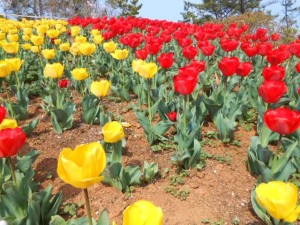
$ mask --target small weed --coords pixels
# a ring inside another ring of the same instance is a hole
[[[171,142],[159,142],[158,144],[154,145],[151,146],[151,150],[154,152],[160,152],[164,150],[173,150],[177,148],[177,145],[175,143]]]
[[[232,160],[233,159],[229,156],[213,155],[207,152],[203,151],[201,155],[201,158],[205,160],[208,159],[216,160],[217,161],[221,163],[225,163],[229,165],[231,164]]]
[[[214,131],[207,131],[205,136],[209,138],[210,139],[218,139],[218,136],[216,132]]]
[[[297,173],[293,174],[290,180],[293,184],[295,184],[299,189],[300,185],[300,173]]]
[[[231,222],[233,225],[239,225],[240,224],[240,220],[237,216],[233,218]]]
[[[241,147],[241,141],[239,140],[233,140],[232,144],[236,146]]]
[[[189,189],[183,190],[180,188],[184,183],[184,179],[182,178],[189,176],[188,171],[184,170],[183,170],[177,175],[171,175],[170,179],[169,184],[170,185],[165,188],[166,193],[168,193],[181,200],[186,200],[190,193],[190,191]]]
[[[84,204],[82,203],[74,203],[70,202],[72,203],[63,203],[63,210],[62,214],[65,214],[70,216],[73,217],[77,216],[77,210],[82,207],[83,207]]]
[[[216,225],[221,225],[225,224],[224,219],[219,219],[221,220],[215,221],[216,222],[209,220],[211,219],[205,219],[201,220],[202,225],[203,224]]]

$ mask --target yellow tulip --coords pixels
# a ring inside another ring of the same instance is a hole
[[[0,77],[3,78],[9,76],[11,74],[12,70],[10,63],[9,63],[6,61],[0,61]]]
[[[75,42],[78,43],[83,43],[87,42],[87,38],[84,36],[76,36],[75,38]]]
[[[43,44],[44,42],[44,37],[42,36],[32,35],[30,39],[32,43],[36,46],[39,46]]]
[[[90,56],[91,55],[95,52],[96,48],[96,46],[97,45],[93,44],[86,42],[87,43],[83,43],[79,45],[79,50],[82,55]]]
[[[23,62],[20,58],[12,58],[4,60],[9,63],[11,68],[11,72],[12,71],[16,72],[19,71]]]
[[[42,54],[45,59],[53,59],[55,56],[55,50],[53,49],[44,49],[43,51],[42,49]]]
[[[27,43],[25,44],[23,44],[22,47],[23,50],[30,50],[31,48],[31,44]]]
[[[120,123],[116,121],[112,121],[107,123],[103,126],[102,131],[104,137],[104,141],[108,143],[115,143],[123,139],[125,136],[124,130],[121,124],[122,123]]]
[[[158,68],[156,64],[152,62],[149,63],[141,64],[138,70],[139,75],[145,78],[150,79],[154,77],[154,76],[157,72]]]
[[[14,128],[18,127],[17,121],[14,119],[5,119],[7,118],[3,119],[3,120],[0,125],[0,130],[6,129],[9,128],[13,129]]]
[[[86,79],[89,75],[86,68],[75,68],[77,69],[73,69],[71,72],[71,73],[75,80],[79,81],[82,80]]]
[[[97,29],[93,29],[89,32],[94,36],[101,34],[99,33],[101,32]]]
[[[104,39],[102,35],[100,34],[96,35],[95,35],[93,39],[93,41],[94,43],[99,45],[100,44],[102,43]]]
[[[76,147],[74,151],[69,148],[64,148],[61,152],[59,157],[58,162],[57,172],[59,177],[65,182],[77,188],[85,189],[103,180],[105,178],[99,174],[101,174],[105,168],[106,164],[106,157],[105,153],[101,144],[97,142],[95,142],[88,144],[84,144]]]
[[[46,33],[49,38],[57,38],[59,34],[59,31],[55,29],[49,29]]]
[[[30,36],[28,35],[23,35],[22,38],[24,41],[29,41],[30,40]]]
[[[115,50],[112,54],[111,52],[112,57],[118,60],[123,60],[127,58],[128,56],[128,50],[126,49],[122,49],[124,50],[117,49],[119,50]]]
[[[6,36],[5,33],[4,33],[0,31],[0,40],[4,40]]]
[[[110,53],[114,52],[117,46],[117,44],[115,42],[111,41],[109,42],[107,42],[103,44],[103,46],[104,50],[108,53]]]
[[[112,83],[107,80],[103,80],[99,81],[93,81],[90,86],[91,93],[97,97],[102,97],[107,95],[110,89],[111,84]]]
[[[48,28],[46,25],[41,25],[37,27],[36,28],[37,32],[39,36],[42,36],[47,32]]]
[[[151,202],[146,200],[139,200],[126,208],[123,213],[123,225],[163,225],[164,217],[163,213],[161,208],[156,206]]]
[[[11,42],[18,42],[19,40],[19,35],[17,34],[9,34],[8,36],[7,34],[7,39]]]
[[[18,53],[19,47],[19,43],[17,42],[5,42],[7,43],[3,43],[2,47],[5,52],[10,54],[14,54]]]
[[[78,36],[80,32],[81,28],[82,27],[76,26],[72,26],[71,29],[71,35],[74,36]]]
[[[61,45],[59,47],[61,51],[69,51],[70,49],[70,44],[66,42],[66,43],[59,44]]]
[[[291,222],[291,223],[296,221],[299,215],[300,211],[300,205],[297,205],[298,197],[298,191],[297,187],[293,184],[288,182],[276,181],[272,181],[268,183],[261,183],[256,189],[256,199],[259,205],[263,207],[272,217],[278,220],[283,220],[286,222]]]
[[[41,49],[40,46],[31,46],[30,50],[34,53],[36,53],[40,52]]]
[[[61,78],[63,75],[64,69],[64,65],[63,65],[60,63],[55,63],[51,64],[46,64],[46,65],[44,69],[44,75],[45,77],[49,77],[55,79]]]
[[[138,72],[140,67],[144,64],[146,63],[146,62],[140,59],[136,60],[133,60],[132,65],[132,69],[136,72]]]
[[[23,29],[23,34],[26,35],[31,35],[32,33],[32,28],[23,28],[22,31]]]
[[[80,55],[80,52],[79,47],[80,43],[78,43],[74,42],[71,46],[70,48],[70,52],[74,55]]]
[[[61,39],[55,39],[54,42],[55,45],[60,45],[61,43]]]

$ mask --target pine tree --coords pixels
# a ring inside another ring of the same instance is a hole
[[[191,17],[198,22],[202,22],[210,20],[218,20],[226,18],[232,15],[237,15],[256,10],[259,10],[259,7],[262,0],[203,0],[202,3],[192,3],[188,1],[184,1],[184,11],[185,12],[181,13],[184,19],[187,19]]]
[[[142,4],[139,4],[139,0],[107,0],[107,1],[115,10],[119,10],[120,12],[120,16],[135,16],[139,14],[139,10],[142,8]]]

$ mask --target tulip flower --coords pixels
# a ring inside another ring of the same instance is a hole
[[[52,64],[46,64],[45,68],[44,69],[44,73],[45,77],[49,77],[53,79],[57,79],[62,77],[63,75],[64,69],[64,65],[63,65],[60,63],[54,63]]]
[[[87,188],[103,180],[105,178],[100,175],[106,167],[106,157],[105,152],[101,144],[97,142],[92,142],[94,143],[85,144],[77,146],[73,151],[69,148],[64,148],[61,152],[59,156],[57,169],[57,173],[60,178],[65,182],[77,188],[82,188],[84,191],[85,201],[87,210],[89,225],[92,225],[92,219],[88,193]]]
[[[68,43],[61,43],[59,47],[60,49],[60,51],[69,51],[70,49],[70,44]]]
[[[296,70],[299,74],[300,72],[300,62],[298,62],[295,67]]]
[[[67,79],[63,79],[58,82],[58,86],[61,88],[65,88],[68,87],[69,83],[69,80]]]
[[[55,29],[49,29],[46,33],[49,38],[57,38],[59,34],[59,31]]]
[[[107,123],[103,126],[102,131],[104,137],[104,141],[108,143],[115,143],[121,140],[125,137],[124,128],[123,130],[122,124],[116,121],[112,121]]]
[[[17,154],[19,150],[24,144],[26,139],[26,135],[25,134],[21,128],[17,127],[12,129],[11,128],[0,130],[0,158],[7,158],[10,168],[13,181],[16,186],[17,183],[14,168],[11,158],[13,156]]]
[[[141,50],[136,50],[135,55],[137,59],[145,60],[147,58],[148,54],[148,52],[144,49],[139,49]]]
[[[14,54],[18,53],[19,47],[19,43],[17,42],[5,42],[2,46],[2,47],[5,52],[10,54]]]
[[[287,92],[287,88],[286,84],[282,81],[264,81],[262,85],[259,87],[258,92],[259,94],[266,103],[274,103],[278,102],[283,95]]]
[[[288,108],[278,108],[274,110],[269,110],[265,113],[264,118],[264,122],[269,129],[280,134],[281,135],[290,134],[294,132],[299,128],[300,124],[300,113],[296,111],[294,111]]]
[[[242,63],[239,63],[241,64],[237,67],[236,72],[237,75],[243,77],[248,76],[252,70],[253,66],[251,63],[252,62],[246,62]]]
[[[167,113],[167,116],[170,121],[175,122],[177,119],[177,112],[176,111],[172,111],[174,112]]]
[[[96,45],[97,43],[98,45],[102,43],[104,39],[102,35],[100,34],[96,35],[93,37],[93,41]]]
[[[107,42],[103,44],[103,46],[104,50],[108,53],[110,53],[114,52],[117,46],[117,44],[115,42],[111,41],[109,42]]]
[[[297,205],[298,197],[298,188],[294,184],[287,182],[287,183],[280,181],[272,181],[267,183],[262,183],[258,186],[257,186],[255,190],[256,194],[256,200],[260,206],[264,208],[271,216],[279,221],[283,221],[287,222],[292,223],[296,221],[299,215],[300,211],[300,205]]]
[[[154,77],[154,76],[157,72],[158,68],[156,64],[152,62],[147,63],[145,62],[146,63],[141,63],[139,66],[138,71],[139,75],[143,77],[144,78],[150,79]]]
[[[199,51],[196,47],[192,46],[188,46],[184,48],[183,47],[182,53],[184,57],[191,60],[194,59],[197,55]]]
[[[36,46],[41,46],[44,42],[44,38],[45,37],[41,36],[32,35],[30,39],[32,43]]]
[[[174,60],[174,53],[162,53],[162,55],[161,53],[157,59],[160,65],[163,69],[170,69],[168,68],[172,67]]]
[[[220,61],[219,65],[219,69],[220,69],[224,76],[230,76],[234,75],[235,72],[236,74],[236,69],[237,69],[240,63],[239,59],[236,57],[225,57]]]
[[[73,69],[71,72],[71,73],[75,80],[80,81],[86,79],[89,75],[86,68],[75,68],[77,69]]]
[[[163,225],[164,221],[164,216],[161,208],[156,206],[151,202],[146,200],[139,200],[126,208],[123,213],[124,218],[123,219],[123,225]]]
[[[60,178],[65,182],[77,188],[81,188],[85,189],[103,180],[105,178],[99,174],[101,174],[105,168],[106,164],[106,158],[105,153],[101,144],[97,142],[92,142],[94,143],[85,144],[77,146],[73,151],[69,148],[64,148],[61,152],[59,157],[58,162],[57,172]]]
[[[6,129],[11,128],[11,129],[19,127],[18,126],[17,121],[14,119],[7,119],[3,118],[1,123],[0,126],[0,130],[2,130]]]
[[[90,86],[91,93],[97,97],[103,97],[107,95],[110,89],[111,84],[112,83],[107,80],[103,80],[99,81],[93,81]]]
[[[8,61],[4,61],[0,60],[0,78],[4,78],[10,75],[12,71],[12,67],[10,63]]]
[[[23,62],[20,58],[11,58],[9,59],[5,59],[5,61],[9,63],[11,67],[11,71],[14,72],[18,72],[20,69]]]
[[[79,50],[82,55],[89,56],[93,54],[96,50],[96,46],[97,45],[93,44],[87,42],[79,45]]]
[[[79,26],[72,26],[71,29],[71,35],[75,37],[76,36],[78,36],[81,30],[81,27]]]
[[[276,66],[265,67],[263,70],[262,74],[265,80],[272,81],[283,81],[285,77],[285,68],[280,66],[274,65]]]
[[[198,76],[194,76],[189,74],[178,74],[180,75],[176,75],[173,79],[174,87],[175,91],[183,95],[190,95],[194,90],[197,84],[198,80]]]
[[[128,50],[126,49],[120,50],[122,49],[119,49],[115,50],[112,54],[111,52],[112,57],[118,60],[123,60],[127,58],[128,56]]]
[[[42,49],[42,54],[45,59],[53,59],[55,56],[55,50],[53,49],[44,49],[43,51]]]
[[[6,115],[6,108],[2,106],[0,106],[0,125],[2,123]]]

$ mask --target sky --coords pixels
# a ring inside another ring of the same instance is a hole
[[[139,0],[139,3],[142,3],[143,5],[140,11],[139,16],[148,18],[153,19],[160,19],[164,20],[175,21],[182,20],[182,17],[180,13],[183,12],[184,0]],[[283,10],[279,3],[276,3],[266,8],[267,10],[271,10],[272,14],[278,14],[279,16],[283,14],[282,10]],[[196,3],[202,2],[199,0],[189,0],[189,2]],[[295,6],[300,6],[300,0],[296,0]],[[269,0],[263,0],[262,2],[263,4],[271,1]],[[300,28],[300,15],[298,18],[298,25]]]

